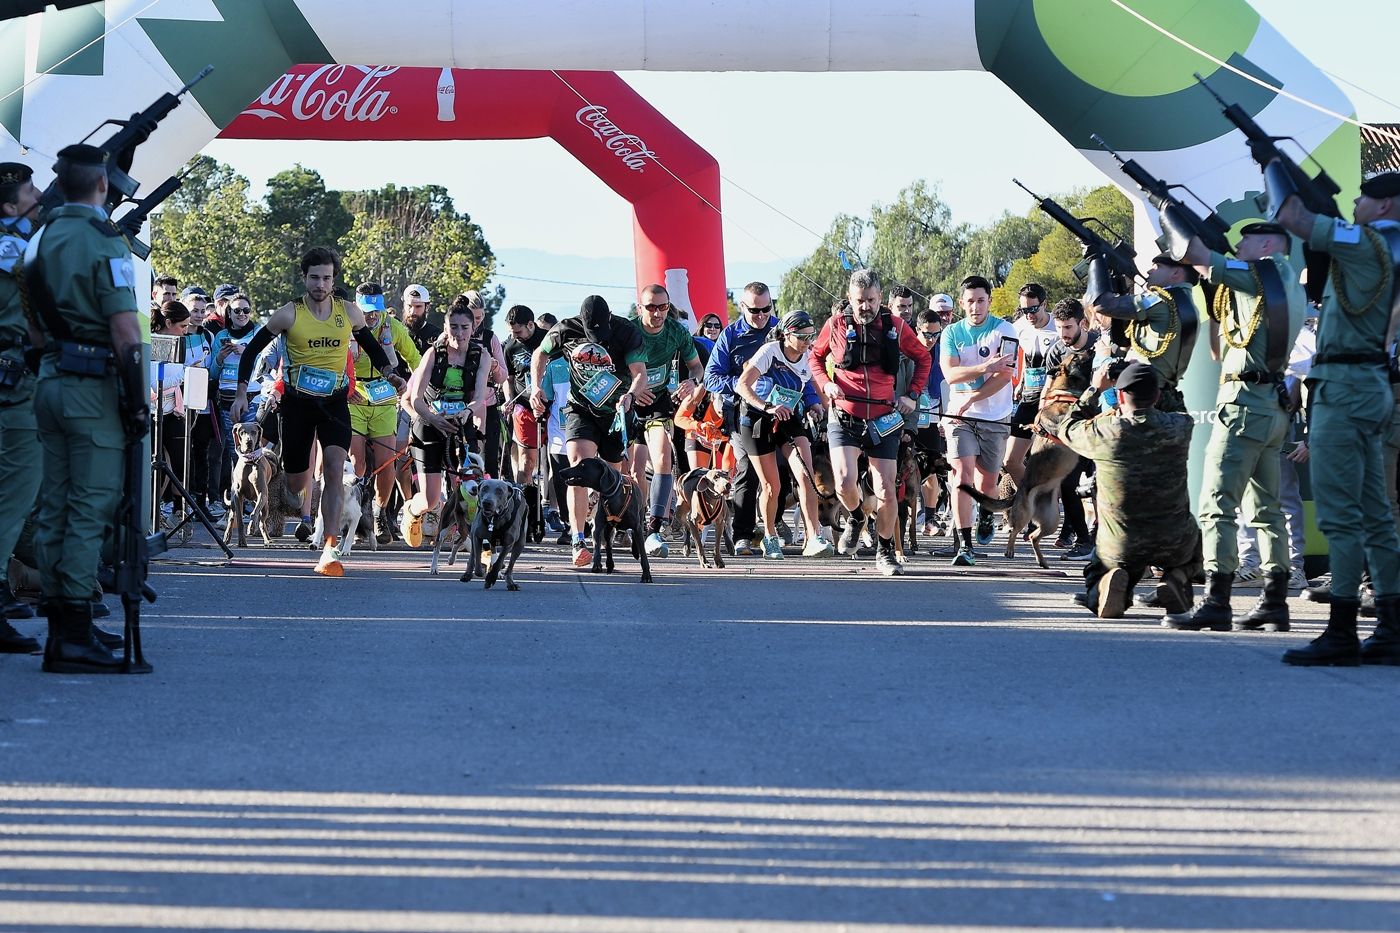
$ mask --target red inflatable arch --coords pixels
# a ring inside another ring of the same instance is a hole
[[[664,282],[675,304],[693,313],[689,324],[708,311],[725,315],[726,306],[718,166],[715,160],[613,73],[442,69],[381,66],[301,65],[281,76],[220,134],[222,138],[349,140],[451,140],[552,138],[633,206],[636,279],[639,283]]]

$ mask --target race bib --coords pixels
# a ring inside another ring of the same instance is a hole
[[[670,372],[670,366],[668,364],[663,366],[647,368],[647,384],[649,388],[658,388],[666,384],[668,380]]]
[[[320,397],[327,397],[334,393],[338,385],[339,379],[335,373],[327,370],[307,365],[303,365],[298,368],[295,385],[298,392],[306,395]]]
[[[380,405],[395,399],[397,395],[396,391],[391,383],[384,379],[374,379],[361,383],[364,394],[371,405]]]
[[[612,373],[606,370],[599,370],[585,382],[580,391],[583,397],[595,407],[600,408],[604,407],[606,402],[622,382]]]
[[[237,357],[229,357],[221,368],[219,378],[219,387],[220,391],[229,393],[236,392],[237,388],[239,364]]]
[[[1047,372],[1045,368],[1036,367],[1034,368],[1026,368],[1024,376],[1024,385],[1027,390],[1038,390],[1042,389],[1046,381]]]
[[[669,366],[669,377],[667,383],[668,390],[673,394],[679,391],[679,380],[678,369],[675,365]]]
[[[903,428],[904,424],[903,416],[896,410],[870,421],[868,425],[873,440],[880,440]]]
[[[926,391],[920,395],[918,402],[918,408],[917,427],[922,428],[930,427],[933,422],[933,403],[932,399]]]
[[[434,401],[432,404],[433,409],[438,413],[446,417],[454,416],[462,413],[467,410],[467,405],[464,401],[448,400],[439,399]]]
[[[796,390],[786,387],[775,385],[766,398],[768,404],[776,406],[785,406],[797,412],[801,404],[801,394]]]

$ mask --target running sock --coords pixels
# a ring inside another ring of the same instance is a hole
[[[301,519],[302,523],[309,524],[311,523],[311,514],[302,514]]]
[[[889,538],[881,537],[878,539],[879,545],[879,550],[886,552],[892,552],[894,549],[894,538]]]
[[[959,533],[961,537],[964,549],[971,551],[972,549],[972,530],[969,526],[968,528],[960,528]]]
[[[674,476],[670,472],[654,478],[651,485],[649,499],[649,512],[656,526],[649,529],[654,532],[659,530],[673,498],[674,482]]]

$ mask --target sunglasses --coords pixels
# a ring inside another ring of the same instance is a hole
[[[800,341],[809,343],[815,340],[817,335],[815,332],[803,332],[799,333],[792,333],[789,335]]]
[[[666,303],[654,304],[645,304],[641,307],[649,311],[657,311],[669,309],[671,303],[667,302]]]
[[[768,306],[758,307],[751,307],[739,302],[739,307],[746,313],[754,315],[763,315],[772,313],[774,310],[774,306],[771,302]]]
[[[720,322],[716,321],[710,321],[701,325],[703,329],[721,329],[722,326]]]
[[[941,336],[941,331],[932,332],[922,331],[918,335],[928,340],[934,340]]]
[[[246,315],[251,313],[251,308],[231,308],[230,311],[231,314],[240,315]]]
[[[1036,304],[1034,305],[1026,306],[1019,309],[1022,314],[1035,314],[1040,312],[1043,308],[1043,304]]]

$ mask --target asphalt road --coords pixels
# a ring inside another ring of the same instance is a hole
[[[152,579],[162,599],[143,616],[152,676],[125,678],[43,676],[36,657],[0,656],[0,930],[127,929],[681,931],[1035,928],[1400,930],[1400,669],[1298,670],[1279,664],[1279,652],[1319,631],[1322,608],[1294,600],[1296,630],[1288,635],[1171,633],[1142,609],[1115,623],[1095,621],[1068,603],[1075,578],[993,558],[969,572],[917,557],[903,579],[879,579],[867,562],[735,559],[727,571],[705,572],[678,557],[656,562],[657,584],[642,587],[629,557],[612,578],[577,574],[554,547],[525,555],[518,594],[426,575],[424,556],[399,549],[354,554],[342,581],[313,577],[309,551],[246,549],[228,566],[212,550],[177,549]]]

